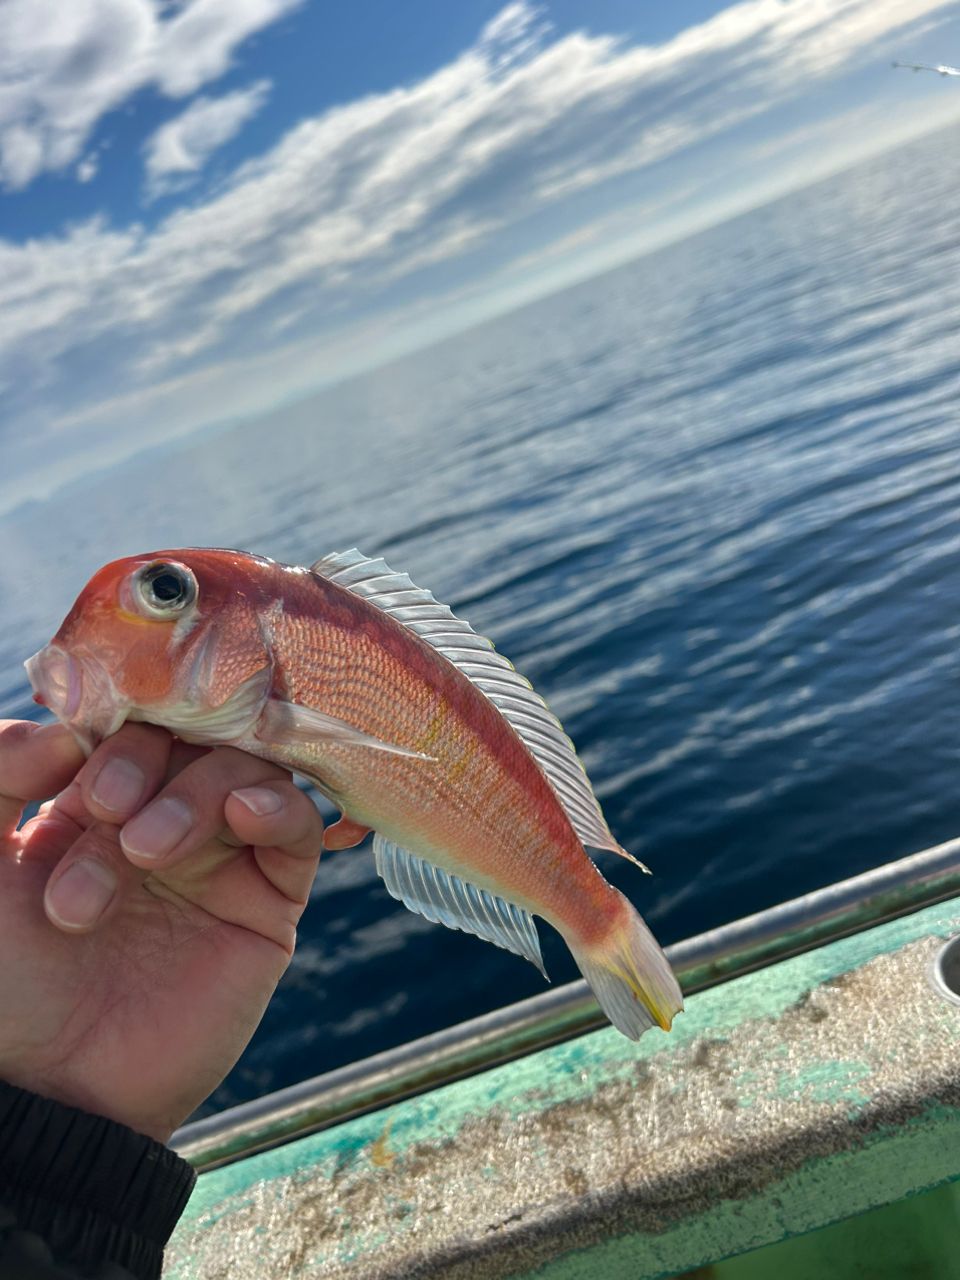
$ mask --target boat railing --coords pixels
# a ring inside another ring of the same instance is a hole
[[[175,1134],[171,1144],[200,1171],[211,1169],[593,1030],[606,1022],[585,983],[579,980],[188,1124]],[[777,905],[665,948],[686,995],[960,894],[960,839],[955,839]]]

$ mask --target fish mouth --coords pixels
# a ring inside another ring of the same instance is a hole
[[[27,674],[34,691],[35,699],[40,705],[48,707],[61,721],[69,722],[79,710],[82,693],[82,675],[80,664],[67,653],[56,645],[50,644],[36,653],[24,663]]]
[[[73,655],[52,642],[23,663],[37,703],[47,708],[69,729],[87,756],[105,738],[117,730],[127,717],[129,708],[122,703],[112,679],[101,663],[90,657]]]

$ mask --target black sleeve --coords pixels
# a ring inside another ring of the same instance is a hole
[[[116,1122],[52,1101],[0,1081],[0,1280],[155,1280],[161,1273],[163,1249],[191,1193],[195,1179],[193,1168],[167,1147]]]

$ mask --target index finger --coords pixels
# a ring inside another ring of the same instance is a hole
[[[97,819],[121,824],[151,799],[165,781],[174,741],[166,730],[150,724],[128,721],[114,734],[101,743],[93,752],[78,776],[78,789],[87,812]]]
[[[30,721],[0,720],[0,836],[8,836],[16,827],[25,803],[48,798],[63,790],[84,763],[84,754],[68,730],[57,724],[40,726]]]

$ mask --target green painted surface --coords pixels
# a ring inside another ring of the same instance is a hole
[[[929,1192],[904,1199],[893,1204],[810,1233],[687,1273],[676,1280],[797,1280],[960,1280],[960,1184],[952,1183]]]
[[[669,1036],[651,1032],[636,1046],[610,1030],[599,1031],[202,1176],[170,1250],[169,1280],[319,1276],[395,1280],[412,1273],[461,1280],[531,1276],[560,1280],[665,1278],[892,1201],[960,1175],[960,1010],[933,995],[926,972],[940,941],[960,929],[960,902],[945,903],[698,994]]]

